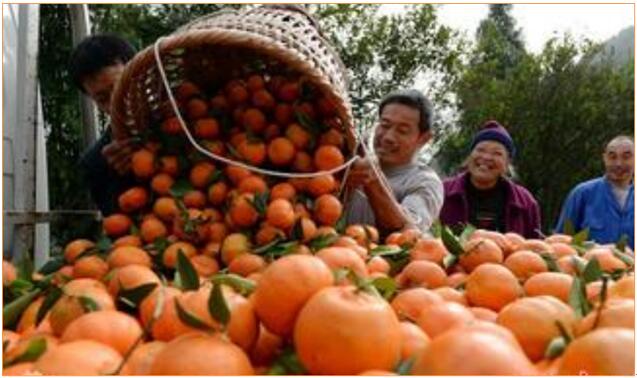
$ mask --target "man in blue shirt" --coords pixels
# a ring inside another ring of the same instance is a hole
[[[633,182],[634,170],[634,142],[632,138],[627,136],[617,136],[608,143],[603,154],[603,159],[605,167],[605,175],[601,177],[581,183],[573,189],[566,200],[556,227],[556,232],[563,232],[565,223],[567,219],[571,221],[576,231],[588,228],[590,239],[603,244],[617,242],[624,234],[628,239],[628,245],[634,249],[634,186]]]

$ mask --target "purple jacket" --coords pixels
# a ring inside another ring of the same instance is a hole
[[[507,179],[504,180],[507,190],[507,202],[504,209],[504,220],[506,232],[515,232],[527,238],[538,238],[541,226],[540,217],[540,210],[537,202],[527,189]],[[464,172],[443,181],[445,196],[443,206],[440,215],[440,219],[441,223],[452,226],[461,223],[468,223],[469,215],[469,208],[465,184],[468,179],[468,173]]]

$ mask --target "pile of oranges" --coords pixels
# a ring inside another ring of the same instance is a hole
[[[14,266],[3,261],[4,290],[22,295],[4,306],[3,374],[88,375],[221,375],[288,374],[387,375],[396,374],[439,375],[634,374],[634,264],[630,254],[608,246],[582,243],[569,235],[554,235],[542,240],[527,240],[518,235],[469,229],[458,237],[443,228],[432,238],[411,230],[389,234],[382,243],[378,231],[370,225],[344,225],[343,206],[338,197],[339,179],[330,173],[312,178],[279,179],[260,175],[238,166],[218,164],[192,150],[170,105],[144,133],[144,143],[132,158],[132,169],[138,183],[118,197],[119,211],[103,219],[103,237],[96,241],[77,239],[66,245],[61,266],[18,279]],[[343,129],[330,101],[301,78],[252,73],[232,80],[210,96],[188,81],[174,88],[178,104],[197,142],[214,153],[255,166],[291,173],[328,171],[342,165],[348,153]]]

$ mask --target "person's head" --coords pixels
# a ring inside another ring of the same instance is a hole
[[[634,139],[628,136],[621,135],[614,138],[606,145],[603,155],[603,159],[605,167],[606,176],[609,181],[617,185],[628,185],[633,178],[634,172]]]
[[[433,108],[430,102],[420,91],[411,89],[396,91],[386,96],[379,105],[379,122],[375,130],[374,147],[382,167],[390,167],[403,165],[412,161],[417,152],[430,140],[433,115]]]
[[[471,144],[471,151],[465,163],[466,168],[474,185],[480,189],[487,189],[495,186],[499,179],[506,174],[511,161],[515,154],[516,149],[513,141],[507,130],[496,121],[487,121],[480,130],[474,137]]]
[[[69,72],[75,86],[92,99],[102,111],[109,113],[112,92],[123,71],[125,64],[132,59],[136,52],[134,48],[126,41],[117,36],[105,34],[87,37],[78,44],[72,52],[69,62]]]

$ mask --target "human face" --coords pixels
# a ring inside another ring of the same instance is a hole
[[[124,65],[119,63],[106,67],[96,73],[85,78],[82,83],[84,89],[87,94],[97,105],[100,110],[110,115],[110,108],[112,92],[124,69]]]
[[[628,139],[616,139],[618,140],[611,141],[604,152],[603,157],[607,179],[617,185],[625,186],[629,184],[633,178],[634,170],[634,143]]]
[[[508,153],[505,147],[500,143],[493,141],[482,141],[476,145],[470,154],[468,159],[467,166],[471,181],[478,189],[488,189],[496,185],[498,180],[506,171],[509,160]]]
[[[374,143],[374,147],[380,163],[384,167],[394,167],[404,165],[412,161],[413,157],[419,150],[430,138],[430,132],[421,132],[419,128],[420,118],[420,112],[417,110],[403,104],[391,103],[385,106],[380,116],[379,123],[375,130]]]

